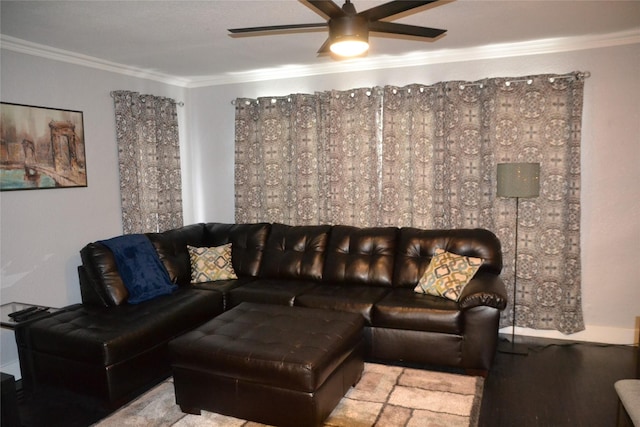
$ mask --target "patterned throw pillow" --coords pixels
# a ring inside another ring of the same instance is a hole
[[[436,249],[435,254],[430,263],[427,269],[415,288],[415,292],[444,297],[454,301],[458,300],[463,289],[469,282],[475,274],[484,261],[480,258],[476,258],[459,255],[447,252],[442,249]]]
[[[187,246],[190,258],[191,268],[191,283],[197,283],[222,280],[237,279],[232,263],[232,256],[231,243],[217,247],[197,247]]]

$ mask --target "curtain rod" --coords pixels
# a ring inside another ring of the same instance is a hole
[[[590,77],[591,73],[588,71],[583,72],[576,72],[567,74],[557,75],[552,75],[547,77],[549,82],[552,83],[558,79],[569,79],[574,78],[577,80],[583,80]],[[512,79],[508,79],[504,82],[505,86],[510,86],[512,83],[525,82],[528,84],[533,84],[533,78],[529,77],[530,78]],[[464,89],[465,87],[476,86],[483,87],[487,79],[486,79],[481,82],[466,83],[460,84],[460,89]]]
[[[182,107],[184,106],[184,102],[180,101],[181,102],[178,102],[172,99],[168,98],[166,99],[170,99],[171,102],[178,106]],[[110,97],[114,98],[114,91],[111,91],[110,93]]]
[[[558,79],[567,79],[574,78],[578,80],[583,80],[592,76],[588,70],[584,72],[577,72],[565,74],[552,75],[548,77],[548,81],[551,83]],[[504,84],[509,87],[513,83],[521,82],[525,82],[528,84],[533,84],[533,78],[523,78],[521,79],[510,79],[506,80]],[[464,83],[459,85],[460,89],[464,89],[465,87],[478,86],[482,88],[488,79],[484,79],[484,80],[480,82]],[[401,88],[394,88],[393,91],[395,94],[397,91],[404,90]],[[236,105],[236,100],[234,99],[230,101],[231,105]],[[429,87],[427,86],[419,88],[422,91]]]

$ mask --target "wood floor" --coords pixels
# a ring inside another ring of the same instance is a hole
[[[615,346],[540,339],[528,339],[526,343],[528,350],[528,356],[497,353],[493,367],[485,382],[479,427],[529,427],[577,427],[582,426],[597,427],[616,426],[617,398],[613,386],[616,380],[628,378],[639,378],[638,348],[629,346]],[[87,427],[105,416],[107,412],[92,400],[61,390],[46,388],[31,396],[22,396],[19,406],[22,427]]]
[[[598,427],[615,426],[618,401],[613,385],[618,379],[639,378],[638,347],[601,345],[590,343],[572,343],[564,341],[535,339],[529,339],[524,343],[529,350],[526,356],[507,354],[498,352],[490,373],[485,382],[480,421],[480,427],[516,426],[521,427],[537,426],[544,427],[568,426],[575,427]]]

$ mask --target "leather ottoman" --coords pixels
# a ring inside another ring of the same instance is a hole
[[[183,412],[197,414],[204,410],[271,425],[300,427],[321,425],[350,387],[357,383],[363,373],[363,332],[364,320],[360,314],[284,306],[243,303],[194,330],[171,341],[169,347],[173,371],[176,400]]]

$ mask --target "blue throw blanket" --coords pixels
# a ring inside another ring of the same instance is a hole
[[[177,286],[171,282],[169,275],[150,240],[143,234],[130,234],[121,236],[106,240],[99,241],[112,251],[121,277],[129,293],[128,302],[133,305],[162,295],[169,294],[176,290]]]

